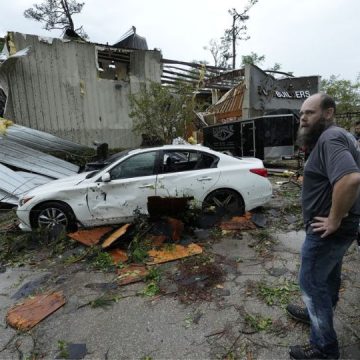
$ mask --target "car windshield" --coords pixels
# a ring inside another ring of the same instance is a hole
[[[116,153],[107,158],[104,162],[107,166],[108,165],[121,158],[122,158],[128,154],[130,150],[123,150],[123,151]]]
[[[101,171],[103,170],[103,168],[124,157],[131,151],[129,150],[125,150],[120,152],[119,152],[112,155],[101,162],[102,161],[97,162],[97,167],[100,167],[96,170],[92,171],[88,174],[86,175],[86,179],[88,179],[95,176]]]

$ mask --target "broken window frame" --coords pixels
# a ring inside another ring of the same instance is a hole
[[[195,171],[199,170],[212,168],[216,168],[219,160],[217,156],[208,154],[201,151],[195,150],[181,150],[172,149],[168,150],[162,150],[161,159],[160,161],[161,165],[160,174],[172,173],[176,172]],[[184,160],[180,165],[180,161],[170,161],[176,156],[170,157],[172,156],[168,154],[176,154],[179,159],[180,154],[184,156]],[[212,158],[212,162],[208,165],[205,166],[204,157]],[[196,153],[196,160],[191,160]],[[187,161],[184,161],[186,157]]]

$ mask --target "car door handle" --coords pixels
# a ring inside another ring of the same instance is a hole
[[[141,189],[146,188],[150,188],[154,187],[154,184],[146,184],[138,187]]]
[[[201,177],[203,178],[198,178],[197,181],[208,181],[212,180],[212,177]]]

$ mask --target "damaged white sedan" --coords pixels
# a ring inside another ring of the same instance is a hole
[[[169,145],[165,146],[125,151],[116,157],[114,161],[100,170],[80,174],[47,183],[32,190],[20,199],[17,214],[21,223],[20,227],[24,230],[39,228],[50,228],[58,224],[62,225],[68,230],[75,230],[77,226],[88,227],[106,224],[113,224],[130,221],[136,211],[147,214],[147,198],[151,196],[172,197],[193,197],[196,204],[203,207],[210,206],[229,212],[239,214],[265,204],[272,196],[272,186],[266,177],[267,173],[261,160],[253,158],[236,158],[201,146],[185,145]]]

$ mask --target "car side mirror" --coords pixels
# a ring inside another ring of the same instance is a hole
[[[109,173],[108,172],[104,174],[103,174],[101,178],[101,181],[104,182],[110,182],[111,178]]]

